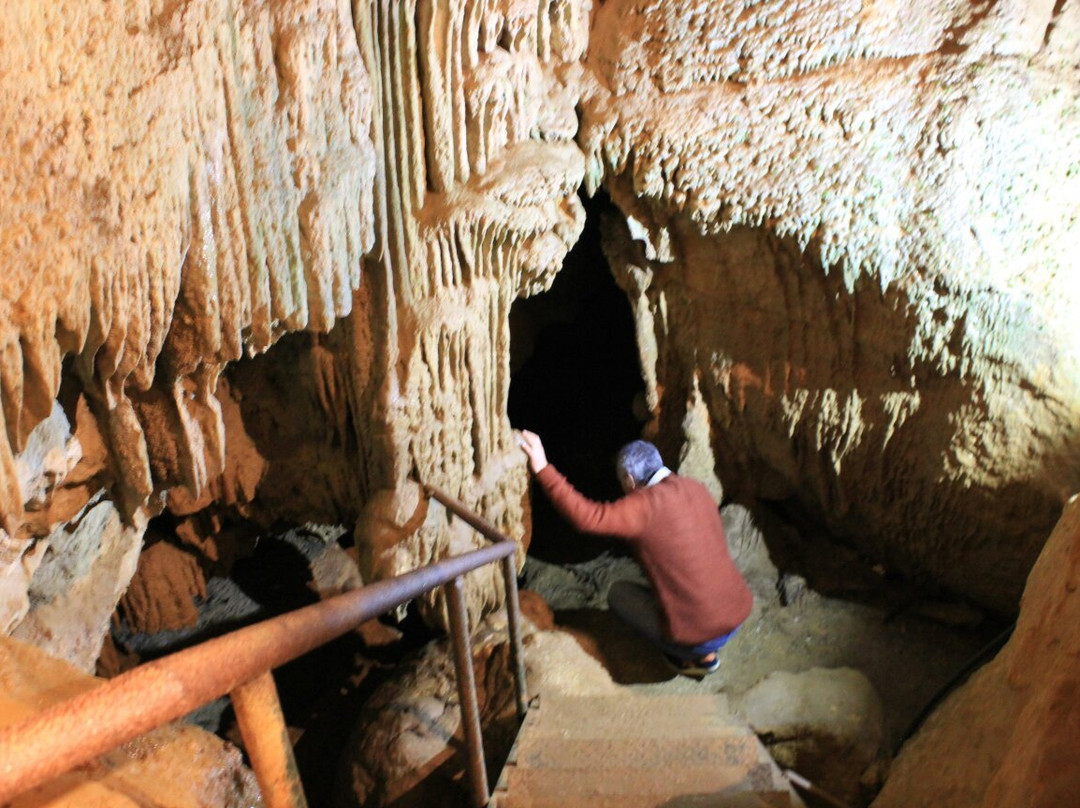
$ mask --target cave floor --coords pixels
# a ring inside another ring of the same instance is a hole
[[[889,614],[875,607],[808,592],[795,603],[784,606],[778,600],[757,604],[749,619],[721,653],[721,669],[699,682],[673,673],[656,650],[605,609],[581,607],[579,601],[564,609],[557,591],[540,592],[554,611],[556,626],[573,634],[585,650],[605,667],[615,682],[648,693],[683,692],[736,694],[745,691],[775,671],[799,672],[815,668],[852,668],[865,674],[881,697],[884,713],[884,741],[887,749],[895,750],[913,720],[938,693],[987,643],[999,629],[993,624],[968,629],[941,623],[915,613]]]

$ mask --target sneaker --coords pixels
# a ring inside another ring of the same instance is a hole
[[[665,653],[664,656],[668,664],[678,673],[700,681],[706,676],[717,671],[721,665],[718,653],[710,662],[703,659],[682,659]]]

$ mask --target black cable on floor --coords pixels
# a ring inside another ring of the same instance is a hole
[[[966,681],[975,670],[984,664],[1003,647],[1016,627],[1014,622],[972,657],[955,676],[949,680],[927,704],[910,725],[900,739],[895,749],[894,754],[909,740],[922,725],[928,717],[950,693]]]

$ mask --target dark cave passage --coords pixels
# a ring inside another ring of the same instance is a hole
[[[599,500],[612,500],[621,494],[614,473],[614,455],[623,444],[640,436],[642,422],[634,413],[634,402],[644,391],[631,309],[624,292],[617,287],[600,244],[600,219],[615,208],[603,192],[591,199],[582,197],[587,215],[583,234],[568,255],[549,292],[516,301],[510,313],[512,373],[507,413],[514,428],[530,429],[542,437],[549,460],[585,495]],[[591,558],[613,543],[574,534],[553,511],[544,496],[537,494],[532,497],[534,533],[530,553],[546,560],[568,563]]]

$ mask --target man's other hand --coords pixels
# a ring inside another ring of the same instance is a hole
[[[539,436],[532,432],[525,430],[515,431],[515,436],[518,443],[528,457],[530,467],[533,473],[539,473],[548,463],[543,445]]]

